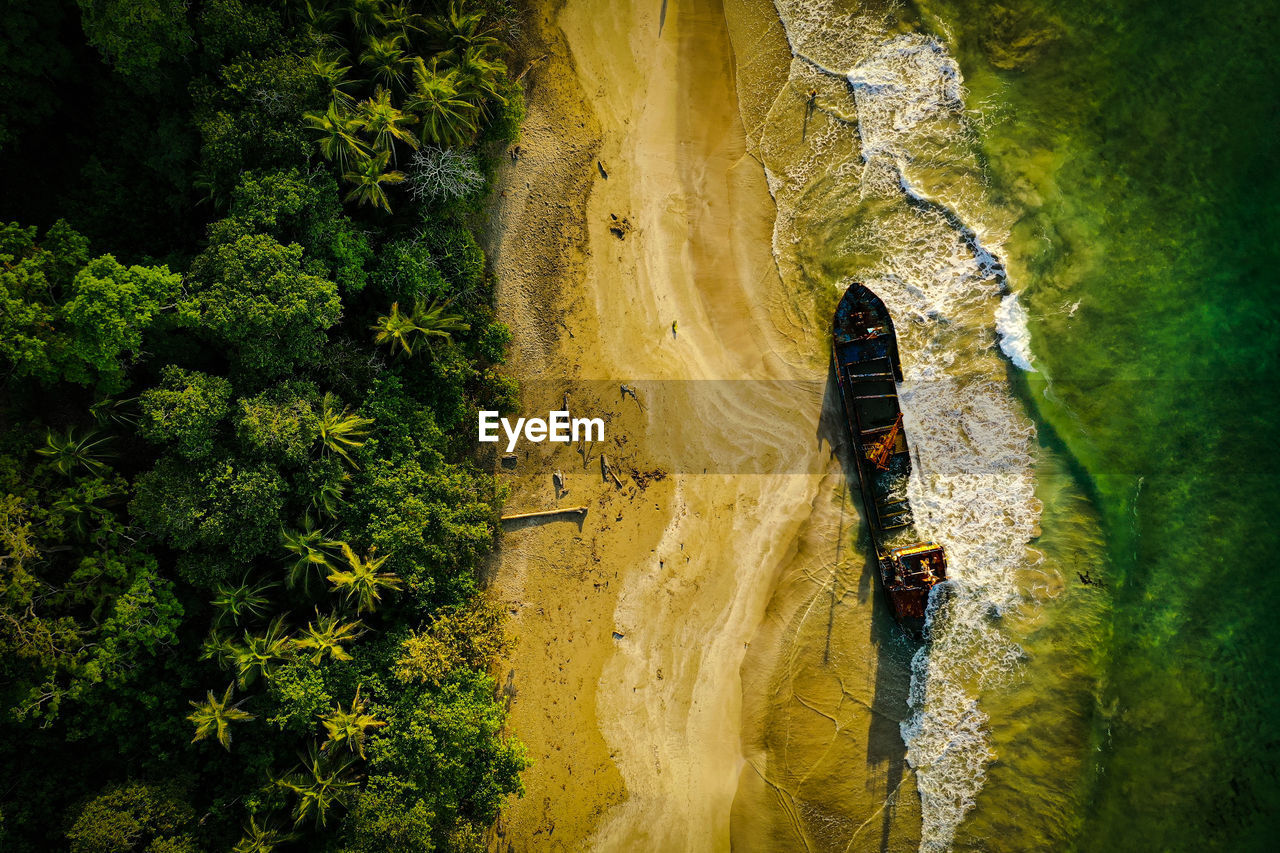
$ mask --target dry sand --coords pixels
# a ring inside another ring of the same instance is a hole
[[[827,352],[821,299],[800,299],[781,281],[770,250],[775,212],[761,165],[747,153],[756,128],[741,119],[768,111],[740,107],[733,38],[752,33],[751,62],[786,64],[762,22],[773,11],[733,0],[730,25],[719,0],[641,4],[568,0],[531,20],[529,59],[547,54],[526,75],[529,110],[518,161],[504,168],[489,249],[499,278],[499,313],[513,328],[512,370],[523,383],[522,415],[558,408],[569,392],[571,411],[607,418],[607,442],[526,454],[503,477],[511,487],[508,512],[586,505],[585,519],[513,524],[504,537],[490,593],[508,607],[515,648],[502,668],[513,733],[528,745],[534,765],[525,775],[526,796],[508,804],[493,833],[497,850],[684,850],[824,848],[897,849],[911,846],[919,811],[883,807],[904,777],[895,718],[905,688],[904,661],[875,651],[885,628],[874,624],[874,586],[850,531],[857,526],[842,468],[825,438]],[[856,644],[851,654],[830,655],[834,627]],[[562,470],[568,494],[556,496],[550,475]],[[639,389],[640,402],[621,396],[622,381]],[[619,477],[602,476],[602,453]],[[839,826],[826,837],[813,821]]]

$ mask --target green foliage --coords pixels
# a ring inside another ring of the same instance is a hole
[[[403,172],[388,168],[391,156],[389,151],[376,152],[354,163],[350,170],[343,174],[343,179],[352,186],[343,200],[347,201],[355,201],[362,205],[368,205],[389,213],[391,209],[387,188],[401,183],[407,178]]]
[[[244,701],[233,703],[234,686],[229,684],[221,698],[216,697],[212,691],[208,691],[206,699],[202,702],[190,702],[191,706],[195,709],[187,718],[195,727],[196,731],[192,741],[197,742],[211,736],[215,736],[218,742],[229,752],[232,738],[231,723],[253,720],[253,716],[240,709],[239,705]]]
[[[188,326],[209,337],[214,344],[228,347],[236,367],[254,377],[276,377],[317,360],[326,330],[336,323],[341,312],[336,286],[332,282],[303,270],[301,246],[282,245],[267,235],[245,235],[229,243],[213,244],[193,262],[188,284],[191,296],[179,303],[180,316]]]
[[[245,688],[255,683],[259,678],[270,679],[279,666],[294,659],[294,647],[284,624],[283,616],[277,616],[262,634],[244,630],[242,642],[229,641],[221,645],[222,664],[233,671],[240,687]]]
[[[296,382],[287,382],[252,397],[240,400],[236,423],[236,432],[241,446],[249,455],[274,461],[285,466],[297,466],[306,461],[312,448],[321,435],[321,421],[308,398],[314,395],[314,390]]]
[[[402,682],[436,685],[442,684],[456,672],[465,669],[483,671],[490,661],[500,658],[508,649],[508,641],[503,632],[503,613],[497,605],[477,594],[465,605],[443,608],[435,612],[427,629],[412,634],[403,642],[401,654],[395,663],[395,674]]]
[[[183,582],[203,592],[214,593],[220,585],[231,582],[242,577],[244,568],[241,562],[231,558],[223,551],[212,551],[190,550],[179,554],[176,561],[176,573]]]
[[[86,520],[76,503],[92,505],[94,495],[117,488],[99,477],[82,478],[59,492],[28,491],[26,496],[8,493],[0,503],[0,542],[6,549],[0,586],[0,681],[18,716],[55,719],[65,701],[89,700],[96,690],[122,690],[139,674],[135,663],[173,644],[183,612],[170,582],[160,577],[155,558],[128,550],[122,526],[106,508]],[[81,528],[83,544],[67,543],[72,520],[80,520]]]
[[[371,97],[359,103],[356,108],[356,113],[361,129],[372,141],[373,151],[379,153],[388,152],[393,159],[395,155],[394,143],[399,142],[415,149],[417,145],[416,139],[410,128],[419,121],[416,116],[406,113],[395,107],[391,100],[391,93],[380,85]]]
[[[364,630],[360,621],[342,622],[337,614],[320,615],[317,609],[317,618],[306,627],[295,641],[295,645],[299,650],[311,653],[309,660],[313,666],[318,666],[326,657],[335,661],[348,661],[352,659],[345,647],[356,640]]]
[[[175,365],[165,365],[161,372],[161,386],[144,391],[139,399],[140,416],[138,424],[139,433],[149,440],[172,450],[184,459],[195,460],[206,458],[213,452],[219,429],[230,413],[231,385],[226,379],[180,368]]]
[[[396,240],[385,245],[379,253],[377,266],[372,275],[372,279],[381,294],[395,303],[413,304],[419,301],[428,301],[443,297],[449,286],[430,252],[422,245],[420,240]]]
[[[452,284],[453,294],[460,295],[483,287],[485,280],[485,259],[483,251],[469,229],[456,222],[432,222],[421,232],[424,247],[430,252],[446,278]]]
[[[333,558],[341,543],[329,538],[329,531],[318,528],[309,514],[304,519],[301,530],[281,529],[281,543],[286,551],[292,555],[286,570],[286,580],[290,588],[300,586],[305,592],[308,588],[312,573],[326,578],[334,569]]]
[[[453,2],[442,15],[427,18],[405,3],[392,4],[373,0],[350,0],[346,16],[308,5],[307,19],[312,33],[339,35],[335,42],[349,46],[349,52],[331,49],[312,57],[312,71],[327,102],[305,111],[303,116],[322,155],[334,164],[339,175],[352,186],[346,200],[391,211],[391,188],[405,180],[403,174],[390,168],[420,144],[464,146],[474,142],[488,118],[503,111],[516,87],[509,81],[495,22],[484,12]],[[353,79],[351,70],[358,66],[365,79]],[[508,127],[498,137],[510,134]]]
[[[379,317],[373,326],[375,342],[392,348],[393,352],[413,356],[413,347],[422,342],[429,342],[435,337],[451,343],[453,333],[469,330],[470,326],[462,320],[460,315],[448,312],[446,305],[436,302],[424,307],[416,304],[411,313],[401,313],[398,303],[393,303],[388,314]]]
[[[467,596],[475,583],[470,569],[491,548],[497,520],[494,506],[480,497],[492,493],[492,484],[483,476],[437,460],[428,467],[411,458],[379,459],[357,478],[352,497],[353,510],[373,545],[388,556],[387,566],[404,579],[415,595],[429,600],[448,601]]]
[[[346,294],[354,294],[364,288],[367,278],[364,266],[374,254],[365,235],[343,216],[337,183],[331,175],[317,171],[305,173],[296,170],[255,172],[243,175],[232,196],[229,217],[211,226],[215,242],[229,242],[237,236],[263,232],[286,244],[295,242],[302,247],[309,271],[334,280]]]
[[[177,294],[180,278],[165,267],[122,266],[109,254],[88,262],[86,240],[59,221],[37,245],[35,228],[23,229],[13,223],[0,230],[0,350],[0,356],[11,363],[18,376],[31,376],[49,383],[61,380],[95,386],[109,394],[124,387],[126,370],[142,350],[143,336],[158,314]]]
[[[334,162],[340,173],[344,174],[367,159],[372,151],[359,136],[364,124],[360,117],[349,113],[340,101],[334,100],[322,111],[309,111],[302,117],[315,136],[317,148],[326,159]]]
[[[266,47],[282,37],[282,24],[278,11],[242,0],[205,0],[200,6],[198,29],[205,53],[212,59],[221,60],[233,55]]]
[[[89,42],[124,76],[142,76],[162,63],[175,61],[189,53],[194,43],[186,14],[188,3],[183,0],[76,0],[81,9],[84,31]]]
[[[94,475],[102,474],[110,470],[102,459],[110,454],[107,446],[111,440],[112,436],[100,436],[93,430],[80,434],[73,428],[68,428],[65,433],[58,434],[50,430],[46,432],[45,443],[35,452],[49,459],[52,466],[58,473],[68,477],[84,471]]]
[[[346,568],[336,568],[327,576],[336,593],[343,595],[348,605],[354,607],[356,613],[373,612],[382,601],[382,593],[399,589],[402,581],[393,573],[379,571],[389,558],[389,554],[376,558],[373,548],[363,557],[359,557],[347,543],[341,542],[339,547],[346,562]]]
[[[359,797],[346,824],[343,840],[344,848],[352,853],[428,853],[437,849],[435,840],[436,814],[431,809],[427,798],[415,795],[416,791],[408,790],[394,776],[386,775],[371,778]]]
[[[307,470],[298,487],[298,493],[307,499],[306,509],[307,513],[315,513],[318,517],[336,520],[345,502],[350,475],[343,470],[340,463],[334,458],[321,460]]]
[[[83,806],[77,813],[67,836],[72,853],[129,853],[143,851],[198,849],[186,831],[194,828],[195,814],[188,802],[188,792],[174,784],[148,784],[140,782],[130,782],[111,786]],[[172,847],[175,842],[189,846]]]
[[[136,266],[126,268],[107,255],[92,261],[73,278],[67,300],[60,306],[59,319],[67,328],[66,352],[62,375],[65,380],[85,385],[95,384],[109,392],[123,388],[123,372],[128,363],[125,356],[134,357],[141,351],[143,333],[160,310],[176,296],[181,279],[164,267],[155,268]]]
[[[324,668],[313,663],[310,657],[298,657],[284,663],[274,670],[268,686],[268,694],[272,702],[273,712],[266,722],[282,731],[286,731],[301,735],[314,733],[319,718],[323,717],[333,703],[326,681]]]
[[[389,105],[390,90],[403,91],[406,87],[410,72],[415,63],[415,58],[407,53],[408,41],[403,33],[393,33],[384,37],[370,37],[365,43],[365,47],[360,56],[360,64],[379,88],[379,95],[385,93],[387,99],[379,98]]]
[[[365,758],[364,745],[370,731],[386,726],[387,722],[365,712],[365,704],[361,699],[358,686],[350,707],[344,709],[340,703],[328,714],[323,717],[322,722],[329,736],[322,749],[345,747],[358,754],[361,759]]]
[[[413,355],[413,347],[421,331],[415,322],[412,313],[401,313],[398,303],[393,303],[388,314],[379,317],[371,328],[375,333],[374,339],[376,343],[389,346],[395,354]]]
[[[350,451],[360,449],[364,444],[364,438],[375,421],[351,413],[349,409],[341,405],[333,394],[326,393],[321,404],[321,414],[319,419],[318,434],[325,452],[335,454],[351,465],[355,464],[350,455]]]
[[[517,790],[523,754],[503,733],[504,712],[483,672],[503,647],[499,613],[474,594],[479,566],[493,543],[500,492],[493,478],[473,468],[459,419],[511,389],[492,370],[509,338],[494,320],[484,256],[467,226],[484,214],[475,189],[490,141],[521,102],[506,74],[498,17],[463,3],[78,0],[92,51],[75,34],[76,4],[21,4],[2,15],[0,129],[6,202],[31,222],[67,217],[94,242],[61,221],[47,229],[0,226],[0,529],[0,710],[15,730],[0,748],[0,846],[18,851],[57,849],[193,853],[197,850],[475,850],[502,797]],[[421,145],[469,170],[463,193],[403,193],[401,170]],[[406,329],[397,347],[420,357],[389,359],[368,328],[392,304]],[[389,213],[408,194],[419,209]]]
[[[271,824],[260,824],[255,816],[251,816],[244,828],[244,834],[232,849],[232,853],[273,853],[279,845],[295,838],[295,833],[286,833]]]
[[[437,847],[446,847],[449,833],[462,821],[490,823],[503,797],[519,790],[518,774],[528,763],[522,746],[501,736],[505,713],[492,699],[494,684],[483,674],[469,673],[459,676],[438,692],[429,693],[408,689],[399,692],[389,724],[367,746],[370,801],[357,807],[348,826],[348,843],[355,849],[382,850],[376,834],[384,828],[403,838],[431,834]],[[451,761],[452,755],[468,755],[466,762]],[[408,825],[410,816],[430,823]]]
[[[252,619],[262,619],[272,601],[268,594],[276,585],[267,583],[251,584],[246,576],[239,584],[219,583],[215,589],[215,598],[210,602],[218,611],[215,628],[227,620],[237,627]]]
[[[429,143],[450,146],[462,145],[474,137],[478,126],[477,106],[459,92],[459,75],[455,69],[443,68],[434,59],[429,66],[419,59],[414,66],[412,90],[407,101],[407,108],[421,116],[420,140],[424,145]]]
[[[295,771],[277,781],[278,785],[292,793],[296,799],[293,814],[296,825],[312,821],[318,826],[325,827],[335,811],[344,807],[356,793],[358,783],[352,770],[352,759],[346,756],[325,754],[313,748]]]
[[[486,127],[481,137],[481,142],[495,142],[508,145],[520,139],[520,129],[527,115],[527,111],[524,93],[519,84],[509,79],[503,79],[497,86],[502,99],[501,107],[494,118]]]
[[[483,360],[492,364],[497,364],[505,361],[506,353],[511,341],[511,331],[505,324],[495,322],[485,326],[476,346],[477,353]]]
[[[266,463],[249,461],[225,455],[216,455],[207,461],[194,465],[169,457],[163,458],[154,469],[139,478],[130,510],[139,523],[163,537],[172,547],[180,549],[218,549],[237,559],[247,559],[267,551],[276,538],[286,487],[278,472]]]
[[[306,163],[310,147],[307,133],[297,119],[302,113],[323,107],[323,95],[314,77],[309,58],[296,54],[283,52],[259,57],[243,54],[221,68],[218,81],[206,80],[194,86],[195,119],[202,141],[200,152],[201,172],[200,185],[212,199],[224,199],[238,181],[241,174],[252,169],[298,167]]]

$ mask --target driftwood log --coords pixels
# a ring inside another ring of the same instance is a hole
[[[601,465],[602,477],[606,480],[611,479],[617,488],[621,489],[623,485],[608,461],[607,456],[601,454]]]
[[[565,514],[570,514],[585,515],[589,508],[585,506],[565,508],[505,515],[500,517],[500,521],[510,521],[530,518],[547,517]]]

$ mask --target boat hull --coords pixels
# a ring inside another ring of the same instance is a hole
[[[893,321],[882,301],[860,282],[852,284],[838,305],[833,323],[832,366],[836,376],[864,508],[884,589],[896,620],[915,635],[923,630],[932,589],[947,579],[945,550],[938,544],[919,540],[906,491],[911,471],[911,455],[896,386],[903,379]]]

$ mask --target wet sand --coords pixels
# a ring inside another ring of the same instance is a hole
[[[560,408],[567,392],[571,412],[607,418],[607,441],[523,456],[502,476],[511,488],[507,512],[586,505],[585,519],[513,524],[504,535],[490,593],[508,608],[515,647],[501,670],[513,732],[528,745],[534,765],[524,776],[526,795],[505,807],[491,842],[497,850],[907,849],[918,843],[918,804],[888,797],[900,786],[914,795],[895,724],[905,711],[906,648],[894,645],[864,554],[855,544],[858,523],[842,464],[832,448],[824,302],[783,283],[771,253],[775,211],[762,166],[751,154],[768,113],[769,67],[788,61],[769,31],[770,5],[730,2],[729,20],[719,0],[635,4],[569,1],[531,21],[528,59],[547,54],[526,76],[529,109],[519,160],[504,167],[489,249],[499,279],[499,312],[514,332],[511,371],[523,382],[522,415]],[[757,381],[748,394],[719,380],[801,380],[801,386]],[[643,390],[639,402],[621,395],[623,381]],[[734,59],[748,42],[751,74]],[[567,492],[557,497],[551,478],[561,470]],[[618,478],[602,475],[602,453]]]

